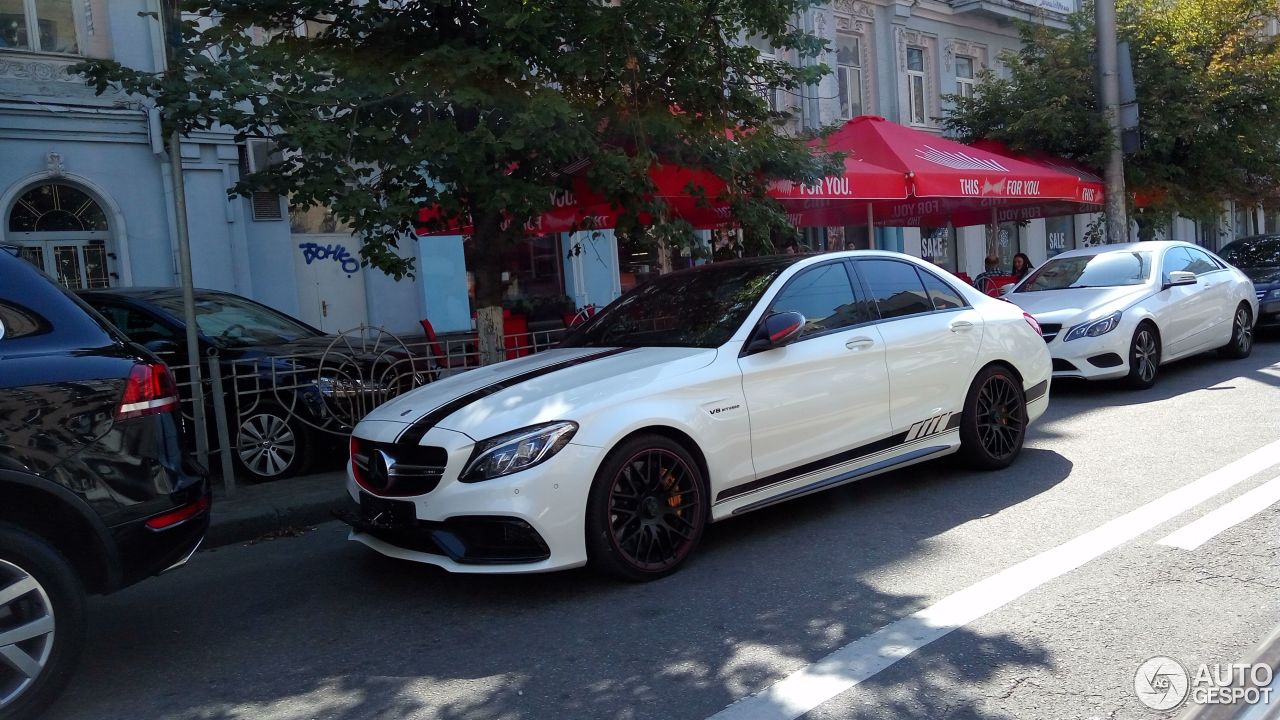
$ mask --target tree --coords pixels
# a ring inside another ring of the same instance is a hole
[[[282,151],[280,164],[242,179],[234,191],[268,190],[289,196],[295,205],[325,205],[357,231],[363,261],[399,278],[414,271],[393,249],[412,232],[419,207],[439,206],[447,222],[464,221],[474,227],[476,304],[488,308],[501,303],[500,261],[504,247],[523,235],[523,225],[549,207],[553,191],[569,187],[564,169],[587,160],[590,185],[629,211],[620,232],[637,232],[640,213],[656,216],[655,236],[677,238],[686,227],[668,217],[662,204],[648,199],[650,166],[657,160],[707,168],[732,181],[728,198],[757,245],[767,245],[770,232],[786,226],[786,216],[763,195],[768,176],[812,181],[830,169],[830,159],[814,158],[801,141],[783,132],[787,114],[771,110],[763,98],[771,89],[797,89],[826,73],[823,65],[769,62],[742,39],[761,36],[803,58],[815,58],[824,45],[792,24],[813,0],[369,0],[183,0],[182,46],[173,71],[158,75],[139,72],[112,61],[89,61],[77,67],[100,92],[112,85],[154,99],[169,126],[184,132],[221,126],[236,129],[239,138],[271,137]]]
[[[1280,15],[1275,0],[1119,0],[1118,35],[1130,45],[1141,117],[1142,149],[1126,158],[1126,186],[1149,199],[1148,211],[1134,215],[1145,238],[1174,212],[1190,217],[1214,217],[1225,199],[1257,204],[1275,196],[1280,183],[1280,42],[1266,30]],[[966,140],[987,137],[1002,140],[1018,151],[1048,151],[1101,168],[1110,142],[1097,102],[1092,52],[1095,46],[1092,2],[1086,2],[1065,32],[1028,22],[1021,25],[1022,49],[1001,56],[1010,73],[1006,79],[985,72],[973,98],[954,98],[954,109],[944,120],[944,127]]]

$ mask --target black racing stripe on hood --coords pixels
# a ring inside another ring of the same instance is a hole
[[[519,384],[554,372],[630,351],[633,348],[616,348],[605,351],[554,363],[507,378],[469,392],[434,409],[408,426],[398,437],[396,442],[415,445],[420,443],[425,434],[436,425],[450,415],[475,402]]]

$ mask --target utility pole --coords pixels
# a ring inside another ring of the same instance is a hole
[[[193,419],[197,458],[202,466],[208,466],[208,441],[203,382],[203,358],[199,350],[198,329],[194,300],[194,285],[191,258],[185,188],[181,152],[181,133],[175,126],[168,139],[168,151],[172,174],[180,280],[182,289],[187,355],[190,366],[190,376],[193,407]],[[169,0],[164,3],[164,32],[167,39],[166,47],[167,73],[179,73],[184,71],[177,61],[177,49],[181,40],[181,13],[178,3]]]
[[[1108,243],[1128,242],[1129,228],[1126,205],[1123,152],[1121,143],[1120,92],[1115,0],[1096,0],[1095,8],[1100,87],[1100,103],[1109,131],[1108,137],[1110,146],[1105,171],[1106,194],[1105,208]]]

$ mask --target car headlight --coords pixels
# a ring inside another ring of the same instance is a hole
[[[1118,311],[1110,315],[1098,320],[1088,322],[1077,325],[1069,330],[1064,340],[1066,342],[1086,337],[1097,337],[1109,333],[1118,327],[1122,316],[1122,312]]]
[[[511,474],[537,465],[552,457],[567,445],[578,429],[578,425],[570,421],[559,421],[525,428],[491,438],[478,443],[460,477],[461,482],[478,482]]]

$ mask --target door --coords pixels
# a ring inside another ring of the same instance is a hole
[[[1197,284],[1169,287],[1161,291],[1166,297],[1161,315],[1157,319],[1160,324],[1163,347],[1163,358],[1169,359],[1189,353],[1205,342],[1206,334],[1213,322],[1212,294],[1208,293],[1202,279],[1198,278]],[[1162,265],[1162,282],[1167,283],[1172,272],[1179,271],[1194,271],[1195,261],[1186,248],[1178,246],[1168,249],[1165,253]]]
[[[752,455],[758,477],[766,477],[862,446],[889,435],[889,391],[883,344],[864,300],[856,293],[845,261],[834,261],[804,270],[790,280],[771,304],[770,312],[796,311],[808,320],[801,336],[789,345],[745,356],[739,360],[744,392],[751,421]]]
[[[1231,338],[1235,307],[1233,300],[1232,274],[1199,248],[1184,247],[1183,250],[1191,257],[1191,263],[1186,270],[1196,273],[1201,290],[1205,297],[1206,326],[1203,335],[1198,338],[1198,344],[1206,348],[1215,348],[1227,344]]]
[[[937,422],[923,426],[935,432],[945,429],[952,415],[962,411],[980,349],[983,330],[983,318],[948,284],[933,274],[910,263],[889,259],[857,260],[854,266],[881,318],[878,327],[885,343],[890,392],[890,411],[893,431],[908,430],[918,423],[938,418]]]
[[[295,249],[295,268],[299,297],[299,310],[303,321],[328,333],[335,334],[369,324],[363,273],[352,236],[348,234],[294,234],[292,238]]]

